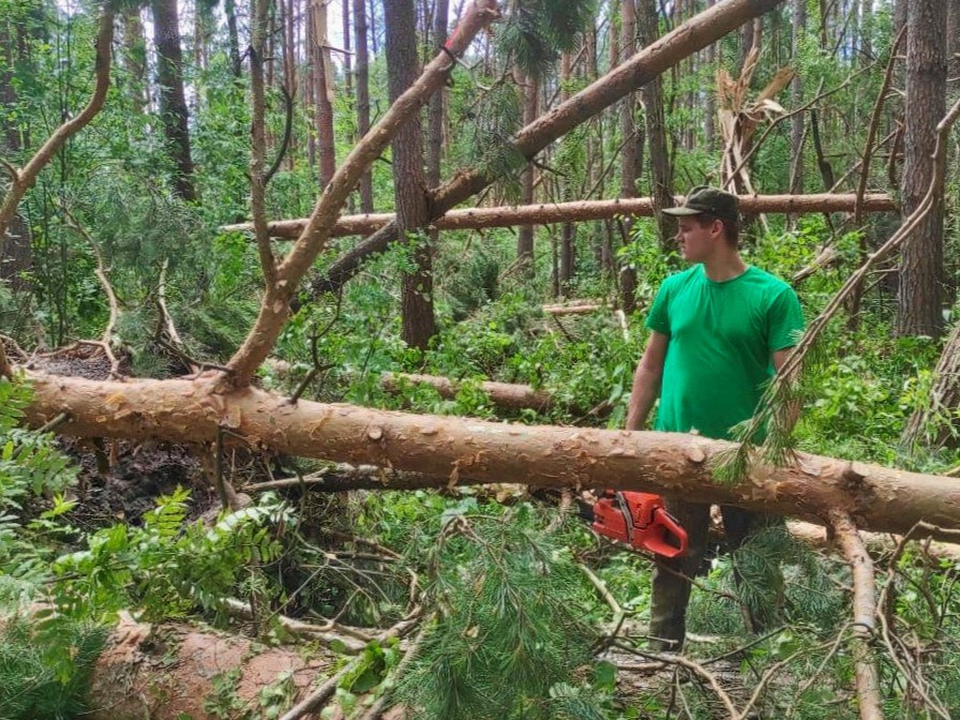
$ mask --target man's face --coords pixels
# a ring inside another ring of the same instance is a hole
[[[675,237],[684,260],[694,263],[703,262],[707,260],[723,241],[723,224],[718,220],[708,223],[701,223],[701,219],[695,216],[680,216],[678,220],[678,231]]]

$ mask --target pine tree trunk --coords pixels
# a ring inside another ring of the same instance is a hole
[[[803,113],[797,113],[791,119],[791,142],[792,174],[790,180],[790,192],[794,194],[802,194],[804,190],[804,174],[803,149],[805,138],[805,125]],[[807,18],[807,0],[793,0],[792,47],[793,58],[795,63],[800,62],[801,42],[806,32]],[[803,99],[803,76],[802,72],[796,72],[791,81],[791,105],[794,110],[801,106]]]
[[[636,185],[640,175],[640,154],[644,135],[638,131],[635,120],[637,101],[636,93],[630,93],[621,101],[619,114],[621,143],[620,160],[620,184],[619,193],[621,198],[633,198],[638,195]],[[620,0],[621,37],[620,48],[622,57],[626,58],[632,56],[637,50],[637,7],[634,0]],[[637,270],[629,264],[625,263],[620,271],[620,304],[625,313],[632,313],[636,306]],[[626,217],[620,220],[624,243],[630,242],[633,223]],[[655,79],[647,87],[659,82]],[[644,45],[649,40],[644,37]],[[649,7],[644,9],[649,12]]]
[[[236,78],[240,78],[242,74],[242,60],[240,52],[239,34],[238,27],[235,0],[224,0],[224,12],[227,21],[229,54],[231,62],[231,68],[233,73]]]
[[[350,7],[352,0],[343,0],[342,5],[342,27],[343,47],[345,52],[343,56],[345,86],[347,97],[351,99],[353,95],[352,82],[352,67],[353,61],[351,49],[351,37],[352,27],[350,17]]]
[[[518,69],[515,73],[518,82],[522,85],[523,101],[523,119],[524,125],[528,125],[536,119],[538,112],[539,88],[539,78],[527,76]],[[524,266],[525,272],[532,274],[535,268],[534,243],[534,229],[532,225],[523,225],[518,228],[517,255],[518,261]],[[528,162],[521,174],[521,204],[532,204],[534,200],[535,167]]]
[[[416,269],[402,276],[402,338],[410,346],[425,350],[436,331],[433,303],[433,285],[431,247],[427,237],[421,230],[428,222],[427,188],[423,168],[423,142],[420,116],[416,115],[397,132],[392,145],[392,163],[398,230],[405,242],[413,246],[412,255]],[[386,55],[390,101],[394,102],[420,75],[417,47],[417,28],[414,0],[392,0],[384,6],[384,22],[390,29],[386,36]]]
[[[929,186],[933,170],[930,159],[935,145],[935,128],[946,112],[946,67],[945,52],[946,6],[943,0],[911,0],[908,10],[907,64],[905,129],[904,166],[902,182],[903,214],[904,219],[917,208]],[[924,335],[937,338],[942,333],[943,235],[944,211],[942,201],[935,205],[902,249],[899,271],[898,307],[896,332],[900,336]]]
[[[147,78],[147,49],[140,9],[127,7],[123,11],[121,17],[123,31],[122,36],[122,51],[121,55],[124,66],[131,79],[127,87],[127,95],[132,101],[135,109],[140,113],[145,112],[150,104],[150,88]]]
[[[356,97],[357,129],[358,135],[361,139],[369,130],[370,122],[369,83],[368,77],[367,18],[364,0],[353,0],[356,59],[355,67],[356,79]],[[362,213],[373,213],[372,175],[368,169],[362,176],[359,184],[360,192],[360,207]]]
[[[947,0],[947,45],[946,49],[948,70],[948,79],[952,81],[948,88],[952,98],[960,92],[960,0]]]
[[[832,510],[851,511],[862,529],[903,533],[922,520],[942,528],[960,528],[960,484],[954,479],[799,453],[794,464],[783,468],[756,466],[744,480],[733,484],[716,482],[712,471],[715,456],[734,447],[734,443],[678,433],[636,432],[484,422],[473,418],[435,417],[291,400],[251,386],[225,394],[217,388],[216,378],[106,381],[28,374],[35,395],[26,410],[26,422],[36,428],[65,412],[69,419],[57,428],[60,433],[77,437],[121,438],[136,442],[151,439],[192,444],[215,441],[225,428],[243,441],[283,454],[392,468],[432,476],[434,485],[514,481],[546,487],[607,487],[696,496],[698,501],[722,503],[804,517],[817,517]],[[388,478],[385,488],[408,489]]]
[[[174,187],[175,193],[184,200],[191,201],[197,198],[193,184],[193,168],[189,132],[189,121],[183,82],[183,63],[180,39],[177,0],[151,0],[151,7],[154,24],[154,40],[157,53],[157,81],[159,89],[161,119],[168,150],[175,168]]]
[[[576,229],[573,223],[567,222],[562,225],[557,273],[557,297],[567,297],[571,281],[573,277],[575,260],[575,247]],[[562,103],[570,98],[569,84],[572,76],[572,55],[566,51],[561,58],[561,88],[560,99]],[[576,191],[569,177],[565,177],[561,179],[563,190],[563,201],[572,200]]]
[[[668,151],[666,126],[664,116],[662,84],[660,78],[655,78],[643,87],[641,94],[644,110],[649,159],[652,183],[652,194],[656,207],[660,240],[663,247],[669,247],[672,241],[675,225],[669,217],[662,213],[663,209],[673,207],[673,180]],[[652,44],[658,37],[658,12],[655,0],[638,0],[638,24],[641,42],[646,46]]]
[[[712,153],[716,147],[716,122],[717,110],[716,85],[714,79],[718,68],[717,57],[717,43],[711,43],[707,49],[707,64],[710,69],[711,79],[706,90],[706,96],[704,129],[706,149]],[[707,0],[707,8],[711,7],[715,4],[715,0]]]
[[[369,0],[369,18],[368,23],[370,30],[370,37],[372,53],[375,56],[379,54],[376,18],[376,5],[375,0]]]
[[[314,35],[313,60],[313,77],[316,125],[318,140],[319,170],[319,182],[321,189],[326,187],[334,175],[336,168],[334,125],[332,99],[332,75],[328,77],[333,71],[328,48],[327,29],[327,8],[323,0],[312,0],[310,4]]]

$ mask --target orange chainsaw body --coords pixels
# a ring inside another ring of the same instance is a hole
[[[599,534],[641,550],[645,550],[667,558],[683,555],[687,551],[688,540],[687,533],[667,511],[662,496],[650,493],[607,490],[595,504],[592,528]]]

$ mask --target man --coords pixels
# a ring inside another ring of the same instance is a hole
[[[763,385],[784,362],[804,323],[797,296],[787,283],[742,261],[738,248],[740,222],[737,196],[712,187],[700,186],[691,191],[683,206],[663,211],[678,218],[677,241],[683,258],[694,266],[666,279],[659,290],[645,323],[652,332],[635,374],[627,421],[627,430],[641,430],[656,399],[660,399],[654,430],[673,432],[695,432],[710,438],[730,439],[732,427],[752,416],[762,395]],[[667,507],[689,533],[688,554],[669,562],[659,558],[653,581],[650,633],[655,647],[662,650],[680,650],[685,637],[685,616],[693,578],[704,561],[711,508],[694,497],[666,497]],[[768,515],[727,506],[722,509],[726,536],[734,549],[743,543],[750,532],[770,522]],[[748,618],[753,630],[758,630],[762,619]]]

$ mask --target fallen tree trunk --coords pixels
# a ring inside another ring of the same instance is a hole
[[[774,8],[781,0],[724,0],[694,16],[648,46],[566,101],[561,103],[517,132],[508,142],[515,151],[529,160],[555,140],[675,65],[685,58],[715,42],[734,29]],[[392,222],[337,259],[325,274],[311,282],[312,292],[317,295],[336,290],[349,280],[367,257],[384,250],[397,236],[397,224]],[[431,219],[437,219],[498,179],[483,168],[459,173],[433,193],[430,214]]]
[[[613,200],[575,201],[561,203],[495,207],[481,207],[452,210],[430,224],[431,228],[439,230],[456,230],[510,227],[527,224],[547,224],[592,221],[624,216],[652,217],[654,213],[652,198],[622,198]],[[741,210],[745,213],[785,214],[855,212],[857,195],[824,193],[805,195],[743,195],[740,199]],[[393,213],[341,216],[331,229],[331,237],[373,234],[395,220]],[[310,219],[301,218],[268,223],[268,230],[271,236],[278,239],[297,239]],[[862,212],[893,212],[898,209],[889,194],[878,193],[864,196]],[[252,222],[224,226],[220,229],[227,232],[253,232]],[[677,196],[676,203],[682,204],[684,196]]]
[[[103,381],[31,374],[35,397],[27,410],[27,421],[38,427],[65,412],[69,419],[57,428],[66,435],[191,443],[215,441],[224,428],[252,445],[291,455],[392,468],[445,477],[450,483],[477,484],[515,480],[547,487],[606,487],[645,490],[799,516],[822,518],[830,508],[848,512],[862,529],[906,533],[919,521],[946,528],[960,528],[960,484],[956,480],[801,453],[790,467],[778,468],[756,465],[742,482],[723,486],[715,481],[711,469],[719,454],[736,447],[733,443],[683,434],[519,425],[371,410],[348,405],[296,402],[249,386],[218,394],[216,373],[196,379]]]
[[[168,623],[155,627],[123,617],[108,637],[107,644],[96,664],[89,695],[89,711],[83,715],[90,720],[138,720],[147,717],[157,720],[175,720],[186,717],[203,720],[248,712],[258,718],[264,710],[257,696],[271,684],[283,684],[283,709],[309,694],[315,677],[334,675],[335,656],[322,659],[319,653],[311,652],[309,660],[294,650],[257,646],[252,639],[230,636],[181,624]],[[235,686],[224,688],[225,679],[237,672]],[[232,706],[223,707],[226,695]]]
[[[523,409],[527,408],[542,411],[550,409],[554,404],[552,396],[544,390],[538,390],[528,385],[488,381],[480,382],[480,389],[487,394],[494,405],[507,409]],[[431,386],[445,399],[454,399],[460,390],[463,384],[445,377],[419,374],[387,372],[381,378],[381,385],[389,392],[399,392],[404,385],[417,384],[425,384]]]

